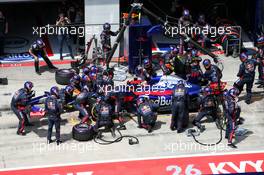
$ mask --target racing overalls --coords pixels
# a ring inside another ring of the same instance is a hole
[[[35,42],[31,45],[31,49],[33,53],[33,54],[39,57],[43,58],[44,62],[45,61],[49,68],[56,68],[49,59],[46,54],[44,50],[44,48],[40,48],[36,42]],[[39,72],[39,60],[35,60],[34,64],[35,68],[35,71],[38,72]]]
[[[47,140],[50,141],[51,141],[52,131],[54,125],[55,125],[56,135],[56,140],[59,141],[60,141],[60,127],[61,117],[60,117],[62,110],[62,106],[58,99],[54,96],[49,96],[45,101],[45,107],[46,115],[48,119],[48,131]]]
[[[264,87],[264,57],[263,50],[264,49],[260,48],[262,51],[263,52],[257,51],[259,52],[255,55],[254,56],[255,59],[257,60],[258,64],[259,82],[260,86],[258,86],[258,88],[263,87]]]
[[[102,101],[96,105],[96,110],[98,114],[98,118],[94,127],[95,132],[98,132],[98,129],[101,127],[105,127],[111,131],[113,137],[115,137],[114,130],[114,124],[112,118],[112,108],[110,104],[106,103],[106,101]]]
[[[101,34],[100,35],[101,42],[102,48],[104,55],[104,59],[106,60],[109,56],[111,49],[112,49],[111,44],[111,36],[118,36],[116,35],[120,32],[119,31],[115,31],[117,32],[103,30]]]
[[[200,109],[197,116],[196,117],[193,122],[193,125],[197,126],[198,128],[203,130],[204,128],[205,127],[201,125],[201,120],[206,116],[210,116],[212,117],[214,121],[218,122],[217,109],[218,108],[216,99],[215,98],[213,95],[207,95],[200,98]]]
[[[189,58],[191,59],[189,65],[190,63],[190,68],[188,74],[187,73],[187,78],[188,82],[195,84],[201,84],[203,75],[203,73],[199,64],[201,60],[201,58],[199,57],[192,57],[194,58]]]
[[[12,98],[11,103],[11,109],[15,114],[19,120],[19,122],[17,134],[25,133],[24,132],[25,124],[28,123],[28,117],[30,113],[30,110],[26,109],[31,106],[28,103],[30,99],[35,95],[31,93],[28,93],[26,89],[25,88],[21,88],[16,92]]]
[[[72,102],[76,99],[72,96],[74,95],[71,95],[65,92],[65,89],[61,89],[59,93],[60,99],[61,102],[63,107],[65,107],[67,104],[72,103],[74,103]]]
[[[245,84],[246,84],[246,90],[247,94],[245,102],[248,104],[251,102],[252,90],[253,85],[255,77],[255,71],[257,63],[256,60],[252,59],[248,59],[240,65],[238,74],[236,75],[240,78],[234,83],[234,87],[238,88],[239,92],[240,93],[241,93]]]
[[[187,17],[182,16],[178,21],[178,25],[184,27],[188,27],[188,26],[190,27],[192,23],[192,18],[191,16]],[[188,44],[184,42],[184,38],[182,37],[180,37],[180,47],[179,52],[182,56],[183,54],[185,49],[183,49],[189,47],[186,45]]]
[[[189,119],[188,114],[189,113],[188,108],[189,99],[186,88],[184,87],[175,87],[177,88],[173,91],[172,102],[172,115],[170,128],[173,130],[177,129],[178,133],[182,132],[184,127],[188,126]]]
[[[222,77],[222,73],[220,69],[215,65],[211,65],[211,68],[210,69],[205,71],[203,75],[203,78],[207,81],[211,82],[212,83],[219,83]]]
[[[174,59],[177,55],[172,54],[171,51],[169,51],[161,55],[161,58],[164,60],[160,61],[160,64],[161,68],[165,75],[170,75],[173,71],[174,73],[174,65],[172,64],[174,61]]]
[[[82,90],[82,86],[83,87],[81,82],[77,83],[75,81],[71,81],[70,84],[70,85],[74,87],[74,89],[80,92]]]
[[[232,143],[232,138],[233,140],[235,130],[236,128],[236,124],[239,118],[240,118],[240,114],[241,110],[240,106],[238,106],[238,104],[237,100],[228,94],[225,97],[225,113],[227,120],[227,124],[225,138],[228,139],[228,143]]]
[[[88,100],[92,95],[93,93],[88,92],[85,90],[81,92],[76,98],[74,104],[74,108],[79,111],[79,118],[81,119],[81,123],[89,123],[90,118],[91,114],[90,116],[90,110],[88,113]]]
[[[149,102],[145,102],[141,104],[140,104],[137,109],[138,126],[141,128],[142,127],[148,130],[150,133],[155,125],[157,118],[157,114],[153,111],[156,110],[157,106]],[[143,119],[143,124],[142,121],[142,117]]]

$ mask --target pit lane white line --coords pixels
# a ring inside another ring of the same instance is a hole
[[[257,151],[239,151],[235,152],[217,153],[214,152],[210,153],[198,154],[188,155],[170,156],[149,157],[136,158],[130,159],[119,159],[102,161],[98,161],[82,162],[78,162],[62,164],[46,165],[38,166],[34,166],[22,167],[12,168],[0,169],[0,172],[6,171],[19,170],[31,169],[44,168],[49,168],[65,166],[83,165],[90,164],[108,163],[123,162],[131,161],[150,160],[160,159],[177,158],[186,158],[211,156],[231,155],[248,154],[260,153],[264,153],[264,150],[261,150]]]

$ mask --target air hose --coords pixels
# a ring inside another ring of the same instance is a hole
[[[222,134],[224,129],[222,125],[220,124],[219,123],[220,128],[218,128],[220,131],[220,136],[219,140],[215,143],[204,143],[199,141],[199,140],[195,137],[199,135],[196,130],[190,129],[188,131],[188,135],[193,137],[194,141],[199,144],[205,146],[214,146],[219,144],[219,142],[220,144],[223,138]],[[194,134],[195,133],[197,134]]]
[[[218,129],[220,130],[220,139],[215,143],[203,143],[199,141],[196,137],[193,132],[190,132],[191,137],[192,136],[196,143],[197,143],[204,146],[214,146],[220,143],[221,143],[222,139],[222,129]]]
[[[97,135],[94,138],[94,142],[99,144],[102,145],[108,145],[122,141],[123,138],[129,138],[129,143],[130,145],[139,144],[139,141],[137,137],[128,135],[122,135],[122,132],[121,134],[120,130],[124,130],[126,129],[124,125],[123,125],[118,128],[116,128],[116,129],[120,136],[114,140],[106,140]],[[134,138],[134,142],[133,140]]]

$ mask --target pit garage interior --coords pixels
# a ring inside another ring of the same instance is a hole
[[[227,19],[235,25],[242,26],[242,42],[250,42],[254,41],[256,37],[253,33],[256,33],[264,22],[264,18],[262,14],[264,6],[264,2],[260,0],[253,0],[255,1],[245,0],[241,1],[237,0],[215,0],[211,1],[203,0],[196,1],[186,0],[174,0],[166,1],[166,3],[156,0],[144,0],[144,6],[159,16],[172,22],[174,22],[181,16],[182,10],[186,8],[190,10],[191,14],[195,20],[198,15],[204,12],[206,19],[212,26],[220,19]],[[14,54],[18,56],[28,51],[30,44],[39,36],[32,35],[33,31],[32,27],[43,26],[49,24],[54,25],[58,15],[58,9],[62,1],[56,0],[41,0],[37,1],[21,0],[14,0],[10,1],[2,0],[0,3],[0,7],[7,19],[9,24],[9,32],[6,41],[6,54]],[[84,21],[86,29],[85,41],[87,42],[95,32],[98,39],[101,31],[103,22],[108,22],[112,24],[112,29],[117,30],[124,20],[122,18],[124,13],[128,13],[132,2],[132,0],[123,1],[113,0],[102,0],[98,1],[92,0],[87,0],[83,1],[80,1],[80,9],[84,10],[85,14],[85,19]],[[49,35],[48,39],[51,50],[50,55],[55,55],[56,59],[59,51],[58,43],[56,35]],[[80,42],[76,43],[76,35],[73,44],[73,50],[77,56],[79,53],[79,49],[84,49],[84,40],[82,37]],[[124,55],[124,41],[121,41],[120,47],[114,56],[117,57]],[[151,17],[149,17],[152,26],[159,23]],[[65,55],[69,54],[66,46],[65,45],[63,50]],[[167,15],[174,18],[167,18],[166,15]],[[11,62],[12,59],[5,58]],[[9,55],[5,57],[11,57]]]

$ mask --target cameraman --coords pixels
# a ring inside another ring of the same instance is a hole
[[[58,37],[60,48],[60,60],[63,60],[62,51],[63,53],[63,43],[65,42],[69,50],[71,58],[74,59],[74,57],[71,45],[70,34],[69,36],[68,31],[67,24],[68,26],[71,22],[70,19],[67,18],[64,13],[60,13],[58,18],[56,22],[56,26],[57,26],[59,30],[58,33]]]

